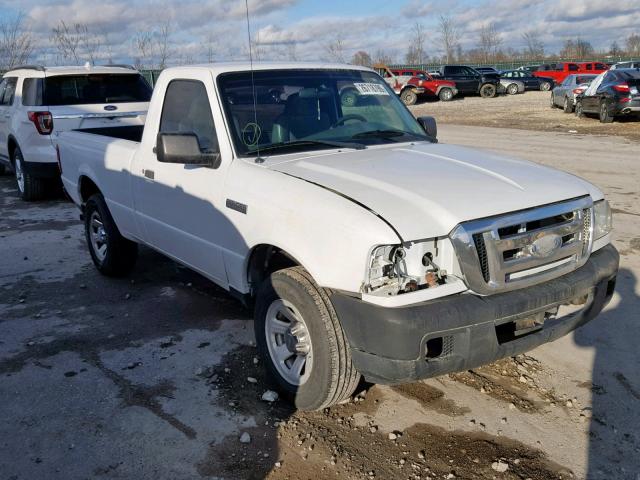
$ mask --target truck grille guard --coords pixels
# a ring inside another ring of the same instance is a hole
[[[450,236],[464,277],[470,289],[483,295],[509,291],[547,281],[573,271],[586,263],[591,252],[593,240],[593,203],[591,197],[587,196],[571,200],[493,217],[461,223],[452,232]]]

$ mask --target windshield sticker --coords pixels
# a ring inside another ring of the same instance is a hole
[[[355,88],[359,91],[360,94],[365,95],[384,95],[388,96],[389,94],[383,85],[375,83],[354,83]]]
[[[256,123],[251,122],[246,124],[242,131],[242,140],[244,144],[248,147],[253,147],[257,145],[259,141],[261,134],[261,130],[260,126]]]

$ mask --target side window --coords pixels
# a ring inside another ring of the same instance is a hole
[[[568,64],[568,70],[571,71],[578,71],[579,69],[578,65],[574,64]]]
[[[586,70],[590,71],[591,69],[592,71],[592,64],[586,64]]]
[[[216,134],[209,101],[204,84],[198,81],[190,80],[174,80],[169,84],[165,95],[159,130],[162,133],[193,133],[197,136],[201,150],[205,152],[214,152],[218,150]]]
[[[3,98],[7,83],[7,79],[5,77],[0,83],[0,105],[2,105],[2,98]]]
[[[42,79],[36,78],[27,78],[23,80],[22,93],[22,104],[25,106],[39,106],[43,105],[42,90],[43,83]]]
[[[6,79],[6,83],[5,87],[0,104],[4,106],[9,106],[13,104],[17,82],[17,77],[10,77]]]

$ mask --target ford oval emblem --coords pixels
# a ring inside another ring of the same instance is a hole
[[[530,249],[531,254],[536,257],[541,258],[552,256],[562,245],[562,239],[559,235],[553,234],[548,234],[537,239],[531,244]]]
[[[113,111],[117,110],[117,106],[113,105],[106,105],[104,108],[105,111]]]

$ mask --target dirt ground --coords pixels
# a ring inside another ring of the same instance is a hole
[[[399,387],[362,385],[357,396],[348,403],[314,413],[294,412],[281,399],[269,404],[260,398],[271,387],[256,356],[249,311],[202,277],[145,248],[134,272],[127,280],[102,278],[91,265],[76,208],[61,199],[29,204],[19,201],[11,177],[0,177],[0,479],[227,479],[314,480],[337,479],[640,479],[640,375],[637,344],[640,336],[640,176],[638,142],[619,136],[602,136],[447,125],[441,121],[440,142],[462,144],[541,162],[585,177],[602,188],[616,210],[614,243],[621,252],[621,269],[613,301],[598,318],[572,334],[528,353],[480,368]]]
[[[484,126],[581,134],[618,135],[635,140],[640,140],[640,117],[621,118],[610,124],[601,124],[596,117],[578,118],[573,114],[564,113],[562,109],[550,107],[550,92],[529,91],[518,95],[502,95],[492,99],[473,97],[457,98],[450,102],[426,101],[409,108],[416,116],[425,115],[435,116],[438,122],[445,124]]]

